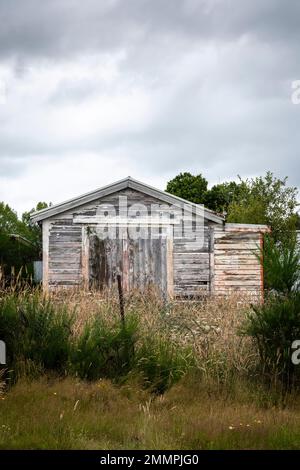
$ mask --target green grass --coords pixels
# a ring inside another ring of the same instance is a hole
[[[117,387],[107,380],[90,383],[69,378],[61,380],[45,377],[33,382],[20,381],[0,399],[0,449],[295,449],[299,448],[300,430],[300,400],[290,395],[284,406],[274,406],[274,401],[266,389],[248,383],[238,382],[231,387],[230,392],[213,382],[203,382],[198,376],[187,376],[163,395],[153,395],[134,383]]]
[[[121,322],[119,316],[95,315],[87,318],[79,331],[73,331],[77,312],[65,303],[58,303],[38,292],[25,291],[20,293],[6,292],[0,299],[0,338],[6,343],[7,359],[7,379],[14,384],[20,377],[37,378],[45,373],[52,373],[63,376],[67,374],[86,380],[110,379],[118,383],[127,381],[128,377],[138,376],[143,379],[143,386],[159,393],[164,391],[179,380],[186,372],[194,367],[196,363],[193,352],[189,346],[173,344],[162,331],[144,332],[137,312],[127,313],[125,324]]]
[[[4,293],[0,297],[0,337],[7,342],[8,361],[6,373],[0,376],[0,449],[298,449],[300,440],[300,401],[295,390],[286,391],[278,381],[266,389],[266,376],[259,373],[259,356],[250,338],[239,334],[250,305],[236,297],[199,303],[173,304],[166,307],[154,298],[140,295],[128,298],[126,305],[126,328],[120,323],[117,297],[110,296],[104,298],[79,292],[69,297],[64,294],[45,297],[38,292]],[[4,377],[9,385],[4,393],[1,387]]]

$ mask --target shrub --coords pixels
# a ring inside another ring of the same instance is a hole
[[[182,377],[185,372],[195,363],[190,349],[182,345],[174,344],[162,336],[162,332],[158,329],[155,336],[150,336],[149,329],[141,327],[135,314],[128,314],[124,326],[118,316],[112,317],[98,314],[84,322],[83,329],[75,334],[73,328],[75,315],[70,315],[66,307],[38,293],[32,294],[28,291],[21,293],[7,293],[0,301],[0,339],[6,342],[7,354],[7,364],[14,382],[22,375],[36,377],[46,371],[51,371],[61,374],[66,372],[90,381],[105,378],[119,383],[133,376],[141,377],[145,387],[159,393],[163,392]]]
[[[54,307],[53,302],[37,293],[33,295],[25,295],[9,294],[0,300],[0,337],[6,344],[8,367],[13,370],[13,375],[17,377],[22,370],[26,369],[26,364],[28,364],[28,370],[34,370],[33,364],[39,368],[47,370],[63,371],[68,359],[71,330],[73,320],[64,307]]]
[[[145,338],[137,353],[137,370],[142,376],[145,386],[150,388],[155,392],[160,393],[164,392],[175,383],[189,370],[196,365],[191,349],[180,347],[159,336],[155,338]]]
[[[297,290],[299,286],[300,270],[300,250],[297,241],[296,233],[292,233],[286,236],[285,242],[276,243],[270,234],[265,236],[263,252],[262,251],[265,282],[266,288],[277,292],[286,294],[294,290]]]
[[[293,341],[300,338],[300,293],[295,292],[286,297],[273,297],[268,299],[265,304],[254,306],[248,315],[247,321],[243,329],[244,333],[253,337],[257,345],[263,370],[270,378],[275,379],[279,377],[288,388],[291,384],[294,376],[295,370],[294,366],[291,361],[291,346]]]
[[[109,324],[97,316],[92,322],[87,323],[78,339],[74,341],[73,347],[70,357],[70,370],[81,378],[92,380],[98,379],[102,377],[118,379],[126,375],[133,365],[134,359],[134,350],[137,337],[137,330],[138,324],[135,317],[127,317],[125,327],[119,322]]]

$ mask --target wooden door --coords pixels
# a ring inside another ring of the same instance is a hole
[[[167,295],[168,285],[167,260],[167,239],[165,234],[161,234],[158,238],[142,238],[134,239],[128,238],[106,239],[102,240],[94,234],[89,236],[89,282],[91,288],[102,289],[106,287],[111,288],[116,280],[116,276],[119,272],[122,276],[123,288],[128,291],[135,289],[144,290],[146,286],[153,285],[160,291],[163,296]]]

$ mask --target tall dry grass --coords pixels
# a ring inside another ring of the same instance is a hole
[[[249,310],[253,298],[238,294],[232,294],[226,297],[209,297],[201,301],[176,301],[166,304],[153,288],[149,288],[146,292],[134,291],[125,296],[125,307],[127,315],[134,314],[138,317],[140,332],[145,335],[159,336],[180,346],[193,348],[199,369],[207,376],[214,372],[221,378],[231,377],[233,373],[244,374],[255,371],[258,361],[258,354],[251,339],[240,334],[241,327]],[[69,312],[75,314],[74,335],[80,334],[86,322],[98,316],[108,322],[115,322],[119,316],[119,301],[117,291],[113,289],[100,292],[87,292],[82,289],[58,290],[49,294],[54,303],[67,305]]]
[[[138,320],[139,341],[141,342],[146,338],[155,338],[175,346],[192,349],[196,361],[197,367],[207,379],[213,374],[220,382],[231,382],[235,376],[252,376],[256,373],[259,360],[257,351],[251,339],[240,334],[241,327],[249,310],[253,298],[236,294],[225,297],[209,297],[200,301],[172,301],[166,304],[153,288],[149,287],[145,292],[133,291],[125,296],[125,310],[127,316],[135,316]],[[91,322],[96,318],[103,320],[106,325],[115,325],[120,318],[118,293],[116,289],[89,292],[79,289],[63,289],[51,291],[47,296],[58,310],[62,307],[72,316],[72,335],[76,338],[80,337],[87,323]],[[25,298],[37,296],[43,299],[44,295],[39,288],[33,289],[28,286],[23,286],[19,289],[15,284],[8,289],[0,291],[0,298],[12,294]]]

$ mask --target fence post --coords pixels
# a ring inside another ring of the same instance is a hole
[[[125,326],[125,316],[124,303],[124,299],[122,283],[121,275],[119,274],[117,274],[118,291],[119,297],[120,314],[121,318],[122,325]]]

